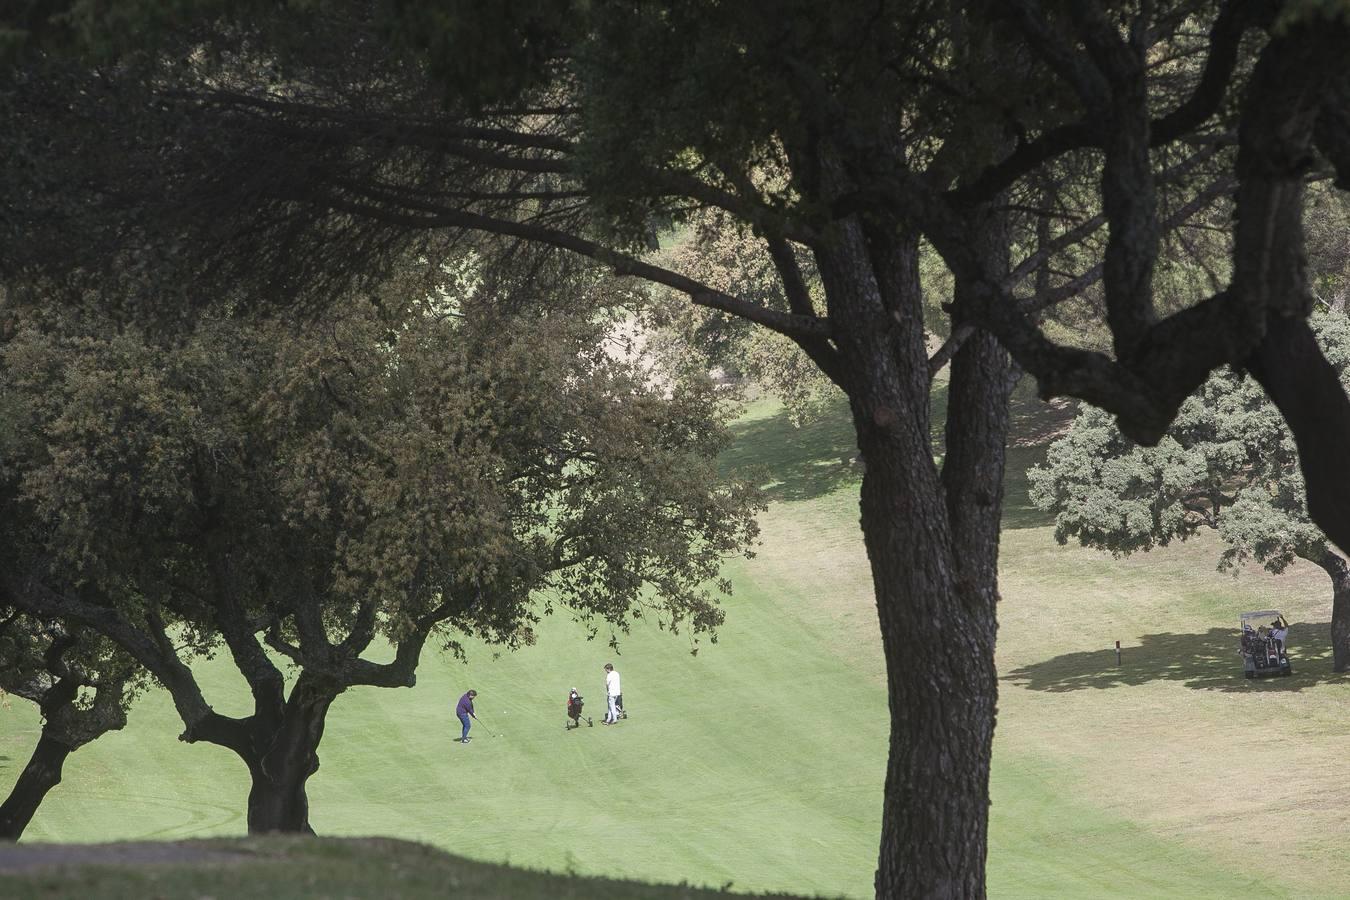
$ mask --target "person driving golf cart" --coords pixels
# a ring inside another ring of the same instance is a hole
[[[1288,633],[1288,623],[1281,614],[1275,620],[1270,623],[1269,637],[1276,643],[1279,650],[1283,652]]]
[[[1251,679],[1275,675],[1288,676],[1293,673],[1286,651],[1288,624],[1280,612],[1275,610],[1258,610],[1240,614],[1240,645],[1239,652],[1244,662],[1244,677]],[[1269,630],[1265,624],[1253,624],[1270,620]]]

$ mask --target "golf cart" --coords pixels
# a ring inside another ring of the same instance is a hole
[[[1240,653],[1243,659],[1245,677],[1251,679],[1272,676],[1290,676],[1292,672],[1284,639],[1287,632],[1287,624],[1278,610],[1258,610],[1240,613]]]

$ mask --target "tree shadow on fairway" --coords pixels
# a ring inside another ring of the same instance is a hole
[[[1000,679],[1031,690],[1053,692],[1114,688],[1166,680],[1182,682],[1186,687],[1199,690],[1238,691],[1298,691],[1345,677],[1332,672],[1330,654],[1330,623],[1292,623],[1290,653],[1293,673],[1290,677],[1245,678],[1235,628],[1215,628],[1196,634],[1160,633],[1143,635],[1133,647],[1122,644],[1122,664],[1117,668],[1114,647],[1070,653],[1017,668]]]
[[[795,501],[815,499],[858,484],[864,474],[847,400],[840,397],[832,400],[820,411],[799,426],[794,425],[787,410],[780,410],[771,416],[735,423],[731,427],[734,442],[720,457],[720,466],[724,472],[748,476],[753,472],[771,501]],[[934,382],[930,395],[930,437],[935,455],[940,461],[943,451],[943,427],[947,411],[948,385],[945,379]]]
[[[1029,496],[1028,469],[1044,462],[1049,444],[1066,432],[1077,410],[1077,403],[1060,399],[1045,402],[1036,396],[1032,379],[1024,378],[1015,391],[1010,404],[1010,428],[1005,467],[1003,512],[1001,524],[1004,529],[1035,528],[1054,525],[1054,515],[1032,505]]]
[[[1054,524],[1055,518],[1052,513],[1037,508],[1030,500],[1027,470],[1033,465],[1043,463],[1046,453],[1045,446],[1024,446],[1010,445],[1007,450],[1005,467],[1003,507],[1001,523],[1003,530],[1046,527]]]
[[[731,427],[732,443],[719,457],[722,471],[755,479],[763,488],[771,501],[800,501],[822,497],[861,482],[863,471],[847,401],[839,396],[800,426],[794,425],[788,412],[782,408],[770,416],[735,422]],[[1066,430],[1077,407],[1069,401],[1041,401],[1027,379],[1015,391],[1010,408],[1010,432],[1005,470],[1005,492],[1002,521],[1003,528],[1036,528],[1053,524],[1053,515],[1035,508],[1028,499],[1027,468],[1044,460],[1047,445]],[[949,384],[945,378],[934,381],[930,394],[930,441],[939,464],[945,451],[945,427],[949,398]]]
[[[733,443],[720,457],[723,470],[744,476],[754,474],[771,501],[795,501],[812,499],[830,494],[861,479],[863,471],[846,404],[839,401],[799,427],[793,424],[788,413],[783,409],[771,416],[732,424]]]

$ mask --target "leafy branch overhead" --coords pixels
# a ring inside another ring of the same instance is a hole
[[[329,210],[329,224],[370,253],[385,245],[363,219],[406,230],[482,230],[570,250],[811,344],[818,363],[830,367],[828,318],[809,307],[781,311],[627,253],[658,218],[694,207],[719,208],[767,236],[817,248],[836,216],[858,209],[902,214],[920,227],[949,266],[985,286],[965,301],[970,319],[997,333],[1049,394],[1077,395],[1110,409],[1139,440],[1156,440],[1180,402],[1216,364],[1245,361],[1265,332],[1264,315],[1306,315],[1309,291],[1295,278],[1300,184],[1318,154],[1334,169],[1346,158],[1341,67],[1347,27],[1335,7],[1255,1],[1157,7],[1131,18],[1126,6],[1079,4],[1065,11],[1022,0],[965,11],[1007,31],[1002,42],[1032,55],[1027,69],[980,71],[984,58],[943,54],[953,43],[924,9],[896,17],[793,10],[772,34],[759,35],[762,12],[755,4],[622,11],[601,5],[537,4],[490,13],[455,2],[438,12],[410,3],[364,15],[342,3],[274,8],[240,3],[234,29],[173,33],[175,14],[136,8],[124,20],[155,28],[161,55],[183,54],[176,70],[149,69],[152,104],[169,104],[177,125],[158,135],[142,127],[98,129],[99,138],[172,141],[171,170],[191,182],[210,172],[210,185],[188,195],[225,213],[242,197],[274,203],[276,217],[259,222],[249,210],[263,262],[295,250],[315,223],[295,217],[296,206]],[[1047,342],[1027,307],[973,255],[963,224],[965,209],[993,199],[1044,167],[1085,153],[1100,155],[1101,220],[1110,230],[1101,270],[1115,358]],[[1239,153],[1226,163],[1239,186],[1233,285],[1192,309],[1158,320],[1148,278],[1158,262],[1162,215],[1155,159],[1174,145],[1214,138],[1233,125]],[[103,53],[139,44],[80,3],[17,28],[38,45],[92,36]],[[840,143],[847,184],[823,199],[803,151],[825,129]],[[126,82],[107,82],[80,115],[112,119],[145,102]],[[997,111],[1015,140],[973,140],[952,98],[961,84],[976,116]],[[304,52],[286,36],[302,24],[336,41],[351,67],[335,76],[328,53]],[[899,144],[885,137],[904,89],[931,123],[897,125]],[[844,69],[820,33],[846,34],[871,29]],[[260,82],[252,47],[270,47],[272,76]],[[1264,29],[1274,34],[1253,59],[1243,43]],[[628,78],[611,77],[639,52],[647,63]],[[721,101],[715,123],[697,101],[714,91]],[[315,284],[318,267],[288,281],[292,289]],[[422,61],[441,82],[420,82],[413,68]],[[118,200],[143,205],[133,182]],[[1008,98],[1024,98],[1027,108],[1014,113]],[[357,269],[333,257],[338,274]],[[900,47],[913,71],[894,62]],[[671,101],[652,102],[658,86]],[[199,12],[222,11],[204,0]]]

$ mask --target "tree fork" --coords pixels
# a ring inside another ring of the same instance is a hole
[[[864,240],[856,217],[837,224],[831,245],[817,252],[849,385],[850,408],[865,469],[860,498],[862,529],[875,591],[890,698],[891,727],[876,886],[877,897],[983,897],[988,809],[987,784],[995,697],[991,626],[993,584],[965,582],[954,560],[952,531],[929,434],[929,385],[916,269],[917,238],[912,233],[893,238],[890,247]],[[914,636],[916,624],[944,640],[916,648]],[[983,547],[961,549],[982,554]]]
[[[253,743],[260,751],[251,759],[246,759],[252,782],[248,798],[248,833],[284,832],[314,834],[308,819],[307,781],[319,768],[318,747],[322,739],[327,711],[340,690],[328,685],[320,686],[306,673],[301,675],[287,700],[281,719],[271,728],[255,728]]]
[[[44,722],[38,742],[27,764],[0,809],[0,840],[18,841],[47,794],[61,782],[64,761],[77,747],[55,736],[59,717],[72,706],[78,694],[79,685],[73,678],[59,678],[44,694],[40,701]],[[58,642],[49,653],[59,658],[62,651]]]

